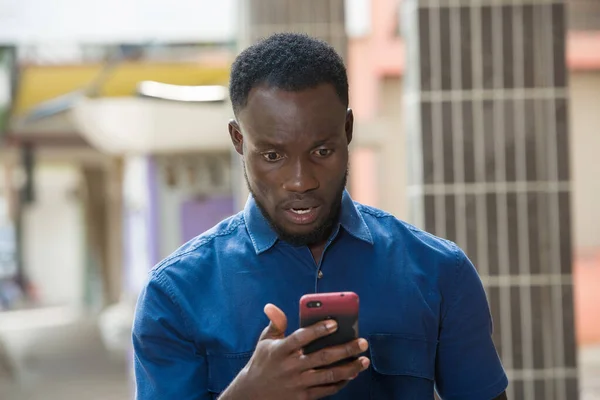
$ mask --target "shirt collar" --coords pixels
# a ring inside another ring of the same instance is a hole
[[[356,238],[370,244],[374,243],[371,233],[362,215],[357,208],[357,207],[347,190],[344,190],[342,201],[340,217],[340,225],[350,234]]]
[[[277,240],[277,236],[264,216],[258,207],[255,200],[250,193],[243,212],[246,227],[256,253],[259,254],[267,250],[273,246]]]
[[[261,254],[271,248],[276,242],[278,238],[268,222],[258,207],[255,200],[250,193],[243,212],[246,227],[254,247],[256,254]],[[339,224],[350,234],[356,238],[373,245],[373,238],[367,225],[348,192],[344,189],[342,200]],[[338,231],[337,227],[334,232]]]

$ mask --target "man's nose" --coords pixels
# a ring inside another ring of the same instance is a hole
[[[299,193],[303,193],[319,188],[319,182],[309,161],[299,159],[291,164],[287,172],[287,177],[284,182],[283,187],[286,191]]]

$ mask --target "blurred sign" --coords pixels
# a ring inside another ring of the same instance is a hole
[[[14,48],[6,47],[0,47],[0,140],[8,122],[8,118],[12,100],[13,82],[13,77],[14,73],[13,69],[14,65]]]
[[[16,238],[14,226],[9,216],[8,203],[6,199],[0,191],[0,279],[12,277],[17,273],[16,257]],[[1,144],[1,139],[8,121],[9,113],[11,107],[13,84],[13,61],[14,52],[12,48],[4,48],[0,47],[0,146]],[[0,185],[0,190],[2,190],[2,185]],[[4,190],[9,190],[5,187]]]
[[[596,0],[570,0],[568,3],[567,21],[569,29],[581,31],[595,31],[600,30],[600,1]]]
[[[16,254],[16,238],[14,226],[8,216],[8,211],[7,202],[4,197],[0,196],[0,279],[13,277],[17,273]]]
[[[149,182],[154,178],[150,176],[150,161],[148,157],[140,156],[131,156],[124,159],[124,181],[123,186],[125,226],[124,248],[125,258],[123,271],[125,282],[125,293],[137,296],[142,289],[147,277],[148,272],[156,260],[151,260],[151,255],[154,254],[156,244],[153,241],[153,236],[157,233],[152,231],[150,222],[152,218],[151,201],[151,195]]]
[[[345,11],[346,33],[351,38],[361,38],[367,36],[371,33],[371,4],[372,0],[345,0]]]
[[[170,2],[162,0],[143,0],[131,1],[109,0],[55,0],[51,1],[31,0],[0,0],[0,43],[24,44],[62,42],[73,43],[133,43],[154,40],[161,42],[230,42],[236,39],[237,31],[236,8],[237,0],[177,0]]]

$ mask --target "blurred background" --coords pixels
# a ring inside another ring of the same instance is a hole
[[[356,119],[348,189],[356,200],[381,208],[424,229],[456,241],[474,261],[485,285],[495,323],[494,339],[510,378],[509,399],[600,399],[600,29],[600,0],[589,0],[203,0],[156,1],[0,0],[0,400],[132,399],[130,331],[135,301],[149,268],[186,241],[243,207],[247,194],[237,157],[233,156],[225,124],[232,115],[227,90],[229,68],[239,50],[275,31],[302,31],[327,40],[343,55],[348,67],[352,106]]]

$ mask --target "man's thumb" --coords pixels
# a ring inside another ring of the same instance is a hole
[[[284,337],[287,326],[287,318],[282,310],[272,304],[267,304],[264,309],[265,314],[266,314],[270,321],[269,325],[264,329],[261,335],[259,340],[270,339],[280,339]]]

